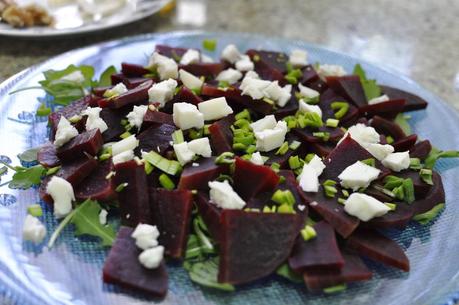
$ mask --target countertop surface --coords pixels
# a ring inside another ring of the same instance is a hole
[[[459,109],[459,0],[426,0],[410,1],[388,0],[371,1],[359,0],[338,1],[330,0],[282,0],[234,0],[230,1],[218,0],[178,0],[175,9],[167,13],[160,13],[135,23],[106,31],[81,36],[48,40],[28,40],[13,38],[0,37],[0,81],[30,66],[66,51],[99,42],[142,33],[200,29],[211,31],[227,31],[259,33],[270,36],[278,36],[302,40],[322,45],[335,50],[344,52],[395,70],[411,78]]]

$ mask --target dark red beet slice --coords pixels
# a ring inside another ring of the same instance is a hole
[[[330,118],[334,119],[335,117],[334,115],[335,111],[331,108],[331,104],[338,101],[342,102],[347,100],[341,96],[336,94],[333,90],[327,88],[320,96],[319,106],[321,107],[323,114],[323,121]],[[349,109],[344,117],[340,119],[341,123],[347,126],[355,122],[357,118],[359,113],[358,108],[351,104],[349,104]]]
[[[261,278],[270,274],[281,264],[286,260],[291,250],[295,240],[303,223],[302,216],[295,214],[245,212],[241,210],[224,210],[221,215],[221,228],[220,261],[218,279],[219,282],[238,284],[246,283]]]
[[[220,166],[215,164],[215,158],[204,158],[198,161],[199,166],[193,166],[190,164],[186,166],[181,173],[180,180],[178,185],[178,189],[199,190],[208,190],[208,182],[214,180],[221,174],[228,171],[224,166]]]
[[[352,102],[353,104],[359,108],[367,105],[367,101],[365,95],[359,76],[355,75],[346,75],[348,76],[336,77],[327,77],[326,81],[328,86],[330,87],[340,95],[344,96],[348,100]]]
[[[395,141],[399,140],[406,137],[407,136],[404,132],[400,127],[400,126],[392,121],[390,121],[379,116],[374,116],[372,120],[371,121],[370,126],[374,127],[377,132],[381,134],[389,135],[393,137]]]
[[[294,94],[293,93],[290,99],[285,106],[278,109],[274,112],[274,114],[276,118],[276,120],[279,120],[287,116],[295,114],[299,108],[298,100]]]
[[[380,87],[383,93],[387,95],[391,99],[404,99],[406,100],[406,104],[403,111],[405,112],[408,111],[418,110],[426,108],[428,104],[425,100],[418,96],[400,89],[395,88],[387,86],[381,85]]]
[[[56,148],[55,145],[50,142],[48,142],[42,146],[39,150],[37,154],[37,159],[39,163],[43,166],[47,168],[54,167],[60,165],[61,162],[57,156]]]
[[[212,79],[216,77],[223,69],[224,65],[220,63],[193,63],[195,64],[184,65],[180,65],[179,69],[180,68],[198,77],[203,76],[207,79]]]
[[[344,260],[338,247],[334,229],[326,221],[322,221],[315,224],[314,226],[317,236],[313,239],[305,242],[302,237],[298,237],[288,261],[290,267],[295,271],[299,273],[303,271],[311,271],[334,270],[338,271],[344,266]]]
[[[235,164],[235,168],[233,177],[235,190],[244,200],[248,200],[254,196],[261,192],[274,190],[279,181],[279,177],[270,167],[262,165],[257,165],[249,161],[246,161],[236,156]],[[250,181],[250,183],[246,182]]]
[[[107,160],[98,164],[96,169],[78,185],[75,189],[75,196],[77,200],[84,200],[90,198],[94,200],[105,201],[107,202],[116,198],[117,194],[115,191],[116,186],[113,177],[108,179],[106,178],[110,172],[114,171],[114,166],[111,160]]]
[[[424,160],[429,154],[432,148],[432,146],[429,140],[424,140],[415,144],[410,150],[410,157],[413,158],[420,158],[418,159]]]
[[[113,86],[106,86],[102,87],[96,87],[92,89],[92,93],[95,95],[99,97],[103,97],[103,96],[106,91],[107,90],[113,88]]]
[[[296,212],[302,215],[305,220],[308,214],[308,204],[300,194],[302,191],[299,186],[294,173],[290,170],[281,170],[277,173],[281,176],[285,178],[284,182],[279,184],[277,188],[281,190],[290,190],[295,198],[295,208]],[[304,208],[299,208],[300,204],[304,206]]]
[[[78,135],[68,142],[61,147],[57,149],[57,154],[58,158],[64,161],[67,160],[73,160],[78,158],[84,156],[85,153],[95,156],[101,148],[104,142],[102,136],[99,129],[93,129],[82,133]]]
[[[284,155],[276,155],[276,150],[274,150],[264,154],[263,155],[269,158],[264,164],[270,166],[274,163],[280,164],[280,168],[288,168],[288,159],[293,155],[298,153],[292,150],[288,150]]]
[[[149,152],[153,150],[158,153],[162,154],[171,147],[172,134],[175,130],[175,126],[164,124],[158,127],[154,126],[150,127],[138,135],[137,138],[139,141],[139,146],[135,149],[136,154],[140,154],[140,150],[141,151]]]
[[[155,297],[164,297],[168,289],[168,277],[164,262],[163,261],[157,269],[148,269],[141,265],[138,259],[141,250],[136,246],[135,241],[131,236],[134,229],[122,226],[119,230],[116,240],[109,253],[103,268],[103,281],[106,283],[115,284],[125,288],[132,289],[149,295]]]
[[[121,63],[121,72],[125,75],[129,77],[140,77],[146,74],[152,73],[151,72],[140,65],[128,63],[123,63],[125,62]]]
[[[301,81],[302,84],[306,86],[318,80],[319,80],[319,76],[315,70],[312,65],[307,65],[303,70],[303,75]]]
[[[116,73],[111,75],[111,83],[113,86],[119,83],[124,83],[124,81],[127,77],[124,74],[120,73]]]
[[[172,47],[165,45],[156,45],[155,50],[157,52],[162,55],[166,56],[173,59],[177,61],[177,59],[181,57],[185,54],[188,49],[186,48]]]
[[[121,120],[125,119],[126,115],[131,109],[124,108],[120,109],[116,109],[104,108],[100,113],[100,117],[104,120],[108,127],[108,129],[101,134],[103,138],[105,143],[117,140],[120,135],[125,132],[125,128],[121,124]]]
[[[182,102],[190,103],[196,105],[197,105],[203,101],[202,98],[191,91],[191,90],[184,86],[181,86],[179,90],[174,96],[172,100],[166,103],[164,108],[161,110],[167,113],[172,113],[173,111],[173,106],[175,103]]]
[[[323,158],[327,157],[335,147],[335,145],[331,143],[307,143],[310,145],[308,145],[312,153],[314,153]]]
[[[160,233],[159,240],[159,244],[165,246],[165,253],[174,258],[181,258],[186,248],[191,216],[191,212],[193,207],[193,197],[191,191],[185,190],[169,190],[157,188],[149,188],[150,200],[150,208],[152,212],[152,223],[157,226]]]
[[[128,77],[124,79],[123,82],[128,90],[134,89],[148,80],[149,80],[149,78],[139,77]]]
[[[320,292],[326,288],[345,283],[369,280],[372,276],[372,273],[360,258],[356,255],[344,252],[343,255],[345,262],[343,268],[339,272],[323,270],[324,271],[313,271],[304,273],[304,281],[309,291],[314,292]]]
[[[73,188],[76,188],[86,177],[90,175],[97,166],[97,161],[91,156],[86,155],[83,157],[63,164],[59,171],[55,175],[66,180],[71,184]],[[47,176],[42,182],[40,186],[39,191],[40,198],[46,202],[51,203],[53,199],[46,192],[47,183],[51,178],[53,176]]]
[[[263,51],[251,49],[245,53],[251,58],[255,65],[255,70],[260,76],[263,79],[272,80],[270,81],[278,80],[283,82],[284,77],[283,76],[287,71],[287,65],[288,57],[285,53],[269,51]]]
[[[222,210],[210,202],[207,193],[199,192],[196,197],[196,204],[198,208],[199,213],[202,217],[208,228],[210,234],[216,242],[220,242],[221,229],[220,218]]]
[[[123,183],[128,183],[118,194],[120,206],[121,220],[124,225],[135,226],[139,223],[151,223],[151,218],[149,200],[149,195],[147,189],[147,180],[143,164],[139,165],[134,161],[130,161],[116,164],[115,169],[116,173],[115,178],[115,182],[117,186]]]
[[[365,227],[379,229],[383,229],[392,228],[401,229],[405,227],[409,222],[413,216],[413,209],[408,205],[404,203],[397,203],[396,210],[390,211],[386,214],[380,217],[374,218],[367,222],[362,222],[361,225]],[[385,202],[390,202],[389,200]]]
[[[406,101],[403,99],[394,99],[388,101],[370,105],[365,105],[359,108],[360,113],[365,116],[369,118],[373,117],[374,115],[378,115],[385,118],[391,119],[395,118],[397,114],[403,112]]]
[[[396,152],[401,152],[410,150],[415,144],[417,140],[417,136],[416,134],[412,134],[402,139],[400,139],[393,143],[392,145],[394,148]]]
[[[323,126],[317,129],[305,128],[297,128],[293,129],[293,132],[302,140],[309,143],[315,143],[322,142],[324,141],[320,138],[314,136],[313,133],[319,131],[324,132],[328,132],[330,135],[329,141],[335,143],[336,143],[343,137],[344,133],[342,129],[340,128],[334,128]]]
[[[397,176],[405,179],[410,178],[412,181],[414,186],[415,198],[417,199],[421,199],[426,197],[429,192],[432,188],[432,185],[430,185],[426,183],[421,179],[418,171],[412,170],[405,170],[400,173],[397,173]]]
[[[146,81],[134,88],[129,90],[126,92],[110,100],[104,99],[99,102],[99,106],[103,108],[108,107],[117,109],[127,105],[139,104],[144,103],[148,100],[148,89],[152,86],[153,82],[152,80],[146,80]]]
[[[360,255],[365,256],[379,262],[408,272],[410,268],[409,261],[403,250],[396,242],[373,230],[367,230],[361,229],[354,232],[347,240],[347,246],[355,251]]]
[[[214,123],[209,126],[210,138],[212,149],[218,155],[224,152],[232,151],[233,134],[230,127],[234,123],[235,119],[233,115],[230,115]]]
[[[169,114],[161,111],[153,111],[149,109],[148,109],[143,119],[142,128],[143,129],[145,129],[151,126],[156,126],[163,124],[174,125],[172,115]]]
[[[441,176],[437,172],[433,172],[432,180],[434,184],[431,189],[426,196],[426,197],[420,200],[417,200],[410,205],[414,211],[414,215],[424,213],[430,210],[435,206],[440,203],[445,203],[445,194],[442,182]]]

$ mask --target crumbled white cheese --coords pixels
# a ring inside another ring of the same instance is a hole
[[[207,158],[211,157],[212,152],[209,140],[209,138],[205,137],[201,138],[199,138],[188,142],[188,147],[191,151],[197,155],[199,155]]]
[[[242,73],[236,69],[230,68],[219,73],[216,78],[217,81],[224,81],[231,85],[235,83],[240,79],[242,78]]]
[[[298,177],[298,181],[299,185],[303,191],[308,192],[318,192],[319,186],[319,182],[317,173],[317,169],[313,166],[306,163],[303,167],[301,174]]]
[[[185,65],[196,63],[198,63],[200,60],[200,52],[194,49],[188,49],[183,55],[180,60],[180,64]]]
[[[305,210],[306,206],[301,204],[300,204],[296,207],[298,207],[298,210],[303,211]]]
[[[204,82],[203,80],[184,70],[180,68],[179,72],[179,76],[181,81],[182,81],[183,85],[190,89],[201,89],[202,85],[203,87]]]
[[[346,71],[345,70],[342,66],[338,65],[321,64],[318,69],[317,72],[320,77],[323,78],[331,76],[336,76],[340,77],[346,75]]]
[[[164,255],[164,247],[162,246],[158,246],[153,248],[152,248],[142,251],[138,258],[140,262],[145,268],[150,269],[154,269],[159,267],[163,259]]]
[[[242,91],[241,95],[247,95],[251,97],[256,100],[261,99],[265,97],[263,90],[268,87],[271,83],[270,81],[258,79],[257,78],[249,77],[246,76],[242,81],[240,87]]]
[[[145,224],[139,223],[134,230],[130,236],[136,240],[136,246],[144,250],[145,250],[149,248],[155,247],[159,244],[157,240],[160,234],[159,231],[156,226]]]
[[[78,135],[78,130],[70,124],[70,122],[63,116],[62,115],[58,124],[57,129],[55,136],[54,144],[57,148],[62,146],[73,138]]]
[[[37,218],[31,215],[27,215],[24,221],[23,228],[23,240],[25,240],[33,242],[33,243],[38,244],[42,242],[46,235],[47,231],[45,225]]]
[[[276,102],[277,106],[284,107],[287,103],[290,100],[291,96],[292,85],[287,85],[283,87],[281,87],[278,83],[278,81],[274,81],[270,83],[270,85],[263,89],[264,96]]]
[[[172,99],[176,88],[177,86],[177,81],[173,79],[168,79],[155,84],[148,90],[149,100],[150,102],[159,103],[159,108],[164,107],[166,103]]]
[[[308,60],[307,59],[308,55],[306,51],[304,50],[303,50],[296,49],[291,51],[289,58],[289,63],[295,68],[300,68],[305,66],[308,64]]]
[[[244,79],[249,78],[256,79],[260,79],[259,75],[254,71],[249,71],[245,73]]]
[[[128,151],[124,151],[113,156],[112,159],[113,164],[123,163],[134,159],[135,158],[134,151],[132,150],[126,150]]]
[[[108,213],[107,210],[103,209],[102,208],[99,214],[99,221],[101,225],[106,225],[107,223],[107,217]]]
[[[100,117],[100,113],[103,109],[99,107],[89,107],[80,114],[88,116],[87,117],[87,121],[86,119],[85,127],[87,131],[94,129],[98,129],[101,133],[105,132],[108,128],[108,126],[104,120]]]
[[[104,93],[104,97],[113,97],[118,96],[128,91],[127,87],[122,83],[117,83],[113,88],[109,89],[107,89]]]
[[[369,100],[368,103],[370,105],[376,104],[388,101],[390,100],[388,96],[384,94],[384,95],[374,98]]]
[[[57,176],[53,176],[48,183],[46,188],[46,192],[51,196],[54,202],[54,214],[56,218],[61,218],[69,214],[72,210],[72,203],[75,199],[73,187],[69,182],[62,178]]]
[[[313,98],[317,98],[320,94],[319,92],[306,86],[303,86],[300,82],[298,85],[299,90],[300,88],[300,93],[303,97],[311,99]]]
[[[257,150],[265,152],[270,151],[281,146],[285,140],[285,137],[288,130],[287,125],[284,121],[278,121],[276,125],[273,129],[266,129],[262,131],[255,132],[256,142],[256,146]]]
[[[189,103],[185,103],[175,103],[173,106],[173,118],[174,124],[182,130],[186,130],[192,128],[196,128],[198,129],[204,127],[204,116],[198,109],[195,105]]]
[[[148,105],[142,105],[138,106],[134,106],[132,111],[127,114],[127,118],[131,126],[135,126],[136,128],[140,130],[145,115],[148,109]]]
[[[228,104],[225,97],[219,97],[205,101],[198,104],[198,108],[200,112],[204,115],[204,121],[212,120],[216,120],[227,116],[228,115],[233,113],[232,108]]]
[[[380,171],[379,169],[375,168],[364,163],[360,161],[358,161],[353,164],[349,166],[345,169],[342,172],[338,177],[341,181],[341,185],[346,188],[350,188],[355,191],[362,187],[365,188],[369,186],[371,182],[377,179],[379,175]]]
[[[375,158],[381,161],[385,158],[390,154],[394,152],[394,147],[388,144],[369,143],[366,147],[365,147],[367,151],[371,153]]]
[[[311,160],[307,165],[313,168],[318,176],[320,176],[325,168],[326,167],[321,158],[316,155],[314,155],[314,156]]]
[[[302,99],[300,99],[299,102],[299,111],[303,113],[311,112],[312,113],[316,113],[318,114],[321,119],[322,117],[322,112],[321,108],[317,105],[312,105],[308,104]]]
[[[261,152],[254,152],[251,156],[251,157],[250,161],[255,164],[258,165],[264,165],[264,161],[265,162],[261,154],[259,153]]]
[[[178,144],[174,144],[173,147],[177,159],[181,165],[184,165],[193,160],[195,153],[192,151],[190,149],[187,142],[183,142]]]
[[[178,66],[176,62],[172,59],[162,55],[156,52],[154,52],[150,58],[149,67],[156,67],[161,80],[169,79],[170,78],[177,79],[178,77]]]
[[[240,59],[236,61],[235,65],[236,69],[242,72],[250,71],[254,70],[254,63],[253,63],[248,55],[242,55]]]
[[[373,127],[370,127],[360,123],[357,124],[352,126],[348,129],[343,137],[338,144],[350,134],[353,140],[354,140],[359,143],[362,147],[367,148],[368,144],[375,143],[379,143],[380,139],[380,136]]]
[[[246,204],[244,200],[235,192],[226,179],[224,182],[212,181],[208,183],[210,190],[210,202],[223,209],[242,209]]]
[[[201,61],[204,63],[214,63],[213,57],[212,59],[210,56],[209,56],[205,54],[201,54]]]
[[[373,218],[382,216],[387,213],[390,209],[388,206],[371,196],[361,193],[352,193],[346,200],[344,203],[344,210],[349,214],[356,217],[362,221],[366,222]]]
[[[274,115],[268,115],[263,118],[256,121],[250,124],[250,126],[254,132],[262,131],[268,129],[273,129],[277,124],[277,122]]]
[[[193,162],[192,165],[194,167],[199,167],[200,164],[195,162]]]
[[[133,150],[139,145],[139,140],[134,136],[136,135],[132,135],[124,139],[114,143],[111,147],[112,151],[112,156],[115,156],[121,153],[126,151]]]
[[[230,44],[226,46],[222,52],[221,56],[222,58],[223,59],[233,64],[238,60],[241,58],[241,54],[237,48],[234,44]]]
[[[85,81],[85,77],[84,76],[80,70],[77,70],[61,77],[60,80],[66,81],[73,82],[81,84]]]
[[[382,164],[386,167],[394,171],[398,172],[405,169],[409,168],[410,164],[410,158],[409,153],[410,152],[407,151],[403,152],[398,152],[389,154],[387,157],[382,160]]]

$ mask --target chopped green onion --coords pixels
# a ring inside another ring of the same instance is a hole
[[[301,70],[299,69],[291,69],[285,77],[285,78],[288,82],[292,84],[296,84],[298,83],[298,79],[303,75]]]
[[[396,209],[397,205],[394,203],[389,203],[385,202],[384,204],[390,208],[391,211],[392,209],[392,211]]]
[[[217,41],[214,39],[204,39],[202,43],[202,45],[204,49],[212,52],[215,51],[217,45]]]
[[[342,189],[341,191],[342,193],[346,198],[349,197],[350,194],[349,193],[346,189]]]
[[[255,54],[252,59],[254,62],[257,62],[261,60],[260,56],[257,54]]]
[[[294,155],[296,156],[292,156],[288,159],[289,167],[294,170],[295,169],[299,168],[303,165],[302,164],[301,160],[298,155]]]
[[[324,181],[323,185],[326,186],[333,186],[337,184],[337,182],[333,180],[329,179],[325,180],[327,181]]]
[[[124,183],[122,183],[117,186],[115,190],[116,192],[120,192],[124,190],[124,188],[128,186],[128,183],[126,182]]]
[[[334,115],[336,119],[340,119],[344,117],[347,113],[349,109],[349,104],[346,102],[332,102],[331,105],[332,110],[336,111]]]
[[[106,153],[101,155],[97,158],[101,161],[103,161],[107,160],[113,156],[109,153]]]
[[[361,162],[369,166],[375,167],[376,163],[375,159],[373,158],[370,158],[366,159],[361,161]]]
[[[280,169],[280,164],[276,162],[273,162],[271,165],[271,169],[276,172],[278,172]]]
[[[316,154],[312,153],[308,154],[307,154],[305,158],[305,162],[308,163],[314,158],[315,155],[316,157]]]
[[[391,175],[384,177],[384,188],[391,190],[402,185],[404,179],[396,176]]]
[[[332,119],[330,118],[326,120],[326,126],[328,127],[332,127],[334,128],[338,127],[339,122],[340,121],[336,119]]]
[[[277,212],[283,214],[294,214],[295,212],[292,206],[286,203],[283,203],[285,204],[281,204],[277,209]]]
[[[218,82],[218,88],[226,88],[230,87],[230,85],[228,81],[224,81],[222,80]]]
[[[295,283],[302,283],[303,281],[303,279],[301,275],[296,273],[291,269],[287,263],[285,263],[279,267],[276,271],[276,274],[289,280]]]
[[[430,185],[433,185],[432,174],[433,174],[432,170],[428,169],[421,169],[419,173],[421,179],[426,183]]]
[[[203,134],[203,130],[201,129],[195,130],[197,129],[190,129],[188,134],[191,139],[195,139],[202,138]]]
[[[191,90],[193,93],[194,94],[197,96],[199,96],[201,93],[201,88],[192,88]]]
[[[154,151],[150,151],[149,153],[144,153],[143,156],[144,161],[146,161],[150,163],[155,167],[170,175],[176,175],[181,172],[182,168],[179,162],[174,160],[170,160],[165,158],[159,154]]]
[[[47,176],[52,175],[59,171],[59,170],[61,167],[62,166],[58,166],[54,167],[47,169],[46,174]]]
[[[251,154],[255,152],[256,150],[256,146],[254,145],[249,145],[247,149],[246,150],[247,153]],[[268,159],[264,160],[265,161]],[[264,156],[263,158],[265,158]]]
[[[307,112],[302,114],[298,115],[297,120],[301,128],[307,127],[318,128],[323,126],[323,123],[321,118],[318,113],[312,112]]]
[[[338,203],[339,203],[344,205],[346,201],[347,200],[343,198],[339,198],[337,199]]]
[[[327,294],[332,294],[341,292],[346,290],[347,288],[346,284],[341,284],[339,285],[338,285],[330,287],[323,289],[323,292]]]
[[[314,97],[302,97],[303,101],[307,103],[307,104],[314,105],[319,103],[320,99],[319,95]]]
[[[172,190],[175,188],[175,184],[170,178],[170,177],[163,173],[159,177],[159,182],[161,186],[168,190]]]
[[[179,144],[184,142],[185,141],[184,137],[183,132],[180,128],[172,133],[172,137],[174,144]]]
[[[335,181],[331,180],[326,180],[323,184],[324,194],[325,192],[326,197],[334,198],[338,191],[336,187],[334,186],[336,183]]]
[[[120,122],[121,125],[124,126],[128,124],[128,120],[126,119],[122,119]]]
[[[46,105],[42,103],[38,109],[37,108],[36,115],[39,116],[48,116],[51,112],[51,108],[44,106]]]
[[[298,149],[301,145],[301,142],[295,140],[291,142],[289,146],[290,149],[294,150]]]
[[[410,203],[412,203],[414,200],[415,202],[415,196],[414,187],[412,179],[408,178],[403,181],[404,198],[405,202]]]
[[[264,206],[262,212],[265,213],[272,213],[276,212],[276,208],[277,207],[273,206],[271,208],[268,206]]]
[[[295,128],[296,128],[297,124],[297,119],[293,116],[288,116],[283,118],[283,121],[286,122],[287,126],[289,130]]]
[[[410,168],[414,170],[420,170],[422,167],[421,162],[419,158],[410,158]]]
[[[251,120],[250,111],[249,113],[248,109],[246,109],[242,111],[235,115],[235,119],[238,120],[244,119],[249,121]]]
[[[236,150],[243,151],[247,149],[247,146],[245,144],[241,143],[234,143],[232,146],[233,149]]]
[[[394,139],[392,136],[386,136],[386,141],[389,145],[390,144],[394,143],[395,140]]]
[[[325,142],[328,141],[330,137],[330,133],[328,132],[315,132],[314,131],[313,136],[321,139],[323,139],[321,140]]]
[[[276,192],[272,195],[271,200],[277,203],[278,204],[283,204],[285,203],[292,206],[294,205],[296,201],[294,196],[290,190],[276,190]]]
[[[209,131],[210,124],[205,124],[203,128],[203,134],[206,135],[210,135],[210,129]]]
[[[127,131],[123,133],[120,135],[121,140],[122,139],[123,139],[127,138],[132,135],[129,131]]]
[[[430,210],[424,213],[415,215],[413,218],[413,219],[423,225],[424,225],[430,222],[438,216],[443,209],[444,209],[445,205],[444,203],[439,203]]]
[[[220,174],[216,179],[217,181],[222,182],[226,180],[227,180],[232,184],[233,184],[233,180],[231,176],[224,174]]]
[[[287,141],[285,141],[279,148],[276,152],[275,154],[278,155],[285,155],[287,152],[289,148],[289,145]]]
[[[247,212],[260,212],[260,209],[256,208],[245,208],[244,211]]]
[[[29,206],[28,205],[27,210],[28,214],[35,217],[41,217],[43,215],[43,211],[40,205],[38,204],[33,204]]]
[[[271,105],[274,105],[275,103],[273,100],[266,97],[265,96],[262,100],[267,103]]]
[[[439,150],[434,147],[433,147],[431,151],[425,160],[425,167],[429,169],[432,169],[435,165],[436,161],[441,158],[455,158],[459,157],[459,151],[443,151]]]
[[[308,225],[305,225],[305,226],[300,232],[302,236],[304,241],[308,241],[316,237],[317,235],[316,231],[315,230],[312,226]]]
[[[235,155],[231,152],[225,152],[216,157],[215,162],[217,165],[224,164],[230,164],[234,163],[234,159],[233,159]]]

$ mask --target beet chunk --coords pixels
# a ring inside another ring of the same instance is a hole
[[[152,212],[152,223],[157,226],[160,232],[159,243],[165,247],[165,253],[174,258],[181,258],[184,253],[188,236],[191,216],[191,212],[193,207],[193,197],[191,191],[185,190],[169,190],[157,188],[149,188],[150,200],[150,208]]]
[[[299,272],[308,270],[309,271],[334,270],[338,271],[344,266],[344,260],[338,247],[334,230],[327,222],[322,221],[315,224],[314,226],[317,236],[313,239],[305,242],[302,237],[298,237],[290,257],[288,261],[289,265],[294,271]]]
[[[319,76],[315,70],[312,65],[308,65],[304,67],[301,82],[303,85],[308,86],[312,83],[318,80],[319,80]]]
[[[64,161],[69,160],[73,160],[83,156],[87,154],[95,156],[102,147],[103,143],[103,139],[99,129],[93,129],[82,133],[78,135],[68,142],[61,147],[57,149],[57,154],[58,158]]]
[[[142,250],[135,245],[135,240],[131,236],[134,229],[122,226],[119,230],[116,240],[108,255],[103,268],[103,281],[106,283],[116,284],[120,286],[148,294],[154,297],[164,297],[168,289],[168,277],[164,262],[163,261],[157,269],[147,269],[139,262],[138,257]]]
[[[427,107],[428,103],[425,100],[418,96],[400,89],[395,88],[387,86],[381,85],[380,87],[383,93],[387,95],[391,99],[402,99],[406,100],[406,104],[403,110],[403,112],[423,109]]]
[[[129,77],[140,77],[146,74],[152,73],[151,72],[140,65],[128,63],[123,63],[125,62],[121,63],[121,72],[125,75]]]
[[[233,115],[230,115],[214,123],[209,126],[210,138],[212,149],[216,154],[222,154],[223,152],[232,151],[233,134],[230,127],[234,123],[235,119]]]
[[[404,203],[397,203],[397,207],[394,211],[390,211],[386,214],[380,217],[374,218],[367,222],[362,222],[361,225],[368,228],[385,229],[390,228],[403,229],[409,222],[413,216],[413,209],[408,205]],[[390,202],[389,200],[385,202]]]
[[[335,119],[335,111],[331,108],[331,104],[338,101],[341,102],[347,102],[347,100],[330,89],[326,89],[320,96],[319,101],[319,106],[321,107],[323,114],[323,122],[330,118]],[[343,118],[340,119],[340,122],[346,126],[352,125],[358,117],[359,112],[357,107],[352,104],[349,104],[349,109]]]
[[[415,134],[413,134],[401,139],[398,140],[392,144],[395,150],[395,152],[401,152],[410,150],[415,144],[417,140],[417,135]]]
[[[163,124],[158,127],[154,126],[150,127],[138,135],[137,138],[139,141],[139,145],[136,149],[136,154],[140,154],[140,150],[141,151],[149,152],[153,150],[158,153],[162,154],[171,147],[172,135],[176,128],[171,125]]]
[[[142,165],[137,165],[136,161],[127,161],[129,162],[120,163],[115,165],[115,169],[116,173],[115,178],[115,182],[117,186],[123,183],[128,183],[118,194],[122,224],[130,226],[135,226],[139,223],[151,223],[151,218],[149,200],[149,195],[147,189],[147,180],[144,168]]]
[[[395,141],[405,138],[407,136],[404,132],[400,127],[400,126],[392,121],[390,121],[379,116],[374,116],[372,120],[371,121],[370,126],[374,127],[377,132],[381,134],[389,135],[393,137]]]
[[[330,136],[329,141],[333,143],[337,143],[344,135],[343,129],[339,128],[335,128],[323,126],[317,129],[305,128],[297,128],[293,129],[293,132],[302,140],[306,142],[311,143],[324,142],[321,138],[314,136],[313,133],[318,131],[323,132],[328,132]]]
[[[430,210],[435,206],[440,203],[445,203],[445,194],[441,177],[438,173],[434,171],[432,176],[432,180],[434,184],[431,189],[427,194],[425,198],[414,201],[410,206],[414,209],[414,215],[424,213]]]
[[[426,183],[421,179],[418,171],[409,169],[401,172],[397,174],[397,176],[405,179],[409,178],[412,180],[414,188],[415,198],[417,199],[421,199],[426,197],[431,189],[432,189],[432,185],[430,185]]]
[[[360,77],[356,75],[346,75],[348,76],[336,77],[327,77],[326,81],[328,86],[332,88],[334,91],[343,96],[348,100],[350,100],[353,104],[359,108],[367,105],[367,101],[365,95],[362,85],[360,81]]]
[[[403,112],[406,101],[403,99],[395,99],[379,103],[370,105],[366,105],[359,108],[360,113],[365,116],[369,118],[375,116],[373,115],[378,115],[385,118],[391,119],[395,118],[397,114]]]
[[[190,103],[196,105],[197,105],[203,101],[201,97],[197,95],[192,91],[188,88],[184,86],[181,86],[178,92],[174,95],[173,99],[165,104],[163,111],[167,113],[173,113],[173,105],[176,103],[183,102]]]
[[[162,124],[174,125],[172,115],[169,114],[161,111],[153,111],[149,109],[148,109],[144,116],[142,125],[142,129],[145,129],[151,126],[153,126],[157,127]]]
[[[261,79],[264,79],[273,81],[278,80],[282,86],[285,83],[284,76],[283,76],[287,71],[287,66],[288,56],[284,53],[281,52],[265,51],[250,49],[246,53],[251,59],[255,65],[255,71],[260,75]]]
[[[98,164],[96,169],[77,186],[75,190],[75,197],[79,200],[84,200],[90,198],[94,200],[105,201],[109,201],[116,198],[116,194],[115,190],[116,186],[113,177],[109,179],[106,178],[108,174],[114,170],[114,166],[111,159]]]
[[[347,246],[351,249],[355,250],[359,255],[362,255],[389,266],[392,266],[407,272],[410,270],[409,261],[401,247],[394,241],[377,232],[378,231],[360,229],[354,232],[347,240]]]
[[[422,160],[424,160],[429,154],[432,148],[432,146],[429,140],[424,140],[415,144],[410,150],[410,157],[413,158],[418,158]]]
[[[196,203],[199,212],[208,228],[210,234],[218,244],[220,242],[221,232],[220,216],[223,210],[217,207],[217,206],[210,202],[207,193],[199,192],[196,197]]]
[[[147,80],[136,87],[110,100],[103,100],[99,103],[100,107],[108,107],[117,109],[127,105],[135,105],[139,104],[144,103],[148,100],[148,89],[152,86],[153,82],[152,80]]]
[[[57,153],[56,148],[54,144],[50,142],[46,142],[42,147],[41,146],[37,154],[37,159],[40,164],[45,167],[48,168],[54,167],[60,165],[60,160],[57,156]]]
[[[101,134],[103,138],[105,143],[113,141],[117,139],[121,134],[125,132],[125,128],[121,124],[121,122],[131,110],[129,106],[125,108],[117,109],[103,108],[100,113],[100,117],[104,120],[108,127],[108,129]]]
[[[206,78],[207,79],[212,79],[216,77],[223,69],[224,65],[220,63],[194,63],[192,64],[184,65],[180,65],[179,69],[180,68],[198,77],[202,76]]]
[[[291,250],[295,240],[303,224],[302,217],[296,214],[245,212],[241,210],[224,210],[221,215],[221,228],[220,261],[218,279],[219,282],[238,284],[246,283],[261,278],[270,274],[281,264],[286,260]]]
[[[165,45],[156,45],[155,50],[155,51],[164,56],[166,56],[175,60],[178,61],[177,59],[181,57],[185,54],[188,49],[187,48],[173,47]]]
[[[249,161],[246,161],[236,156],[234,175],[233,175],[235,191],[246,201],[261,192],[274,190],[279,181],[279,177],[270,167],[262,165],[257,165]]]
[[[199,190],[209,190],[208,182],[214,180],[221,174],[227,172],[227,168],[226,167],[215,164],[215,157],[209,158],[204,158],[198,161],[199,166],[193,166],[190,164],[186,166],[181,173],[180,180],[178,185],[178,189]]]
[[[274,114],[276,118],[276,120],[280,120],[285,117],[291,115],[293,115],[298,111],[299,107],[298,99],[296,97],[293,93],[290,99],[285,106],[278,109],[274,112]]]
[[[345,261],[342,269],[338,272],[325,270],[306,272],[304,274],[304,280],[307,287],[311,292],[319,292],[326,288],[345,283],[368,280],[372,278],[372,273],[360,258],[356,255],[345,252],[343,255]]]

